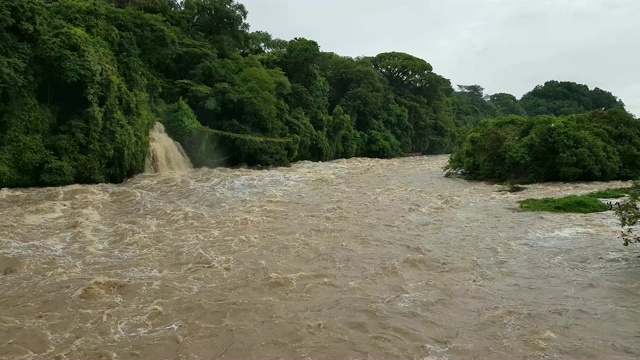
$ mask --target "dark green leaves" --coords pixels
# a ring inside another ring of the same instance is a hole
[[[548,115],[558,116],[584,113],[595,110],[624,109],[624,104],[610,93],[598,88],[590,90],[588,86],[571,82],[549,81],[524,95],[520,103],[529,116]]]
[[[370,60],[373,67],[385,77],[389,83],[396,91],[403,90],[409,90],[416,88],[426,87],[428,84],[428,76],[433,69],[431,65],[424,60],[405,53],[395,52],[381,53]]]
[[[485,95],[479,85],[462,86],[455,93],[449,80],[435,73],[427,61],[402,52],[386,52],[373,57],[353,58],[322,52],[317,42],[299,37],[287,42],[262,31],[249,32],[246,7],[234,0],[2,0],[0,8],[0,186],[60,185],[75,182],[121,181],[142,171],[148,146],[148,131],[159,119],[196,159],[196,165],[221,166],[217,152],[223,151],[226,166],[242,162],[266,165],[285,165],[294,160],[324,160],[362,156],[389,158],[409,153],[447,153],[462,145],[451,161],[477,178],[560,179],[599,179],[636,176],[640,165],[640,136],[635,119],[627,117],[623,104],[608,92],[572,83],[550,82],[533,90],[520,101],[508,94]],[[617,113],[592,113],[583,117],[533,122],[524,118],[528,114],[570,114],[605,108],[619,109]],[[508,118],[474,128],[481,120],[514,115]]]
[[[452,157],[449,167],[465,169],[469,178],[482,180],[537,182],[548,181],[603,181],[617,179],[628,179],[640,176],[640,169],[637,165],[638,157],[629,155],[629,149],[636,149],[635,139],[640,136],[640,123],[625,111],[611,110],[607,112],[601,112],[565,117],[554,117],[548,116],[529,119],[517,117],[483,121],[468,134],[460,149]],[[629,133],[626,138],[620,126],[615,124],[625,124],[624,131]]]

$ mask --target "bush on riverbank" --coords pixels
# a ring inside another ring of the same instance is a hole
[[[545,116],[527,119],[515,116],[481,122],[464,140],[460,149],[453,154],[448,166],[453,169],[464,169],[467,179],[494,181],[508,181],[525,183],[551,181],[588,181],[627,180],[640,177],[640,122],[627,112],[620,110],[609,110],[562,117]]]

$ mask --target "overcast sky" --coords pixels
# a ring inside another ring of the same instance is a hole
[[[389,51],[401,51],[423,58],[433,65],[434,71],[450,79],[453,84],[480,84],[487,93],[507,92],[519,97],[537,85],[549,80],[564,80],[582,83],[610,91],[624,101],[629,111],[640,116],[640,0],[239,0],[249,11],[248,21],[252,31],[263,30],[278,38],[287,39],[302,37],[317,41],[323,50],[350,56],[373,55]]]

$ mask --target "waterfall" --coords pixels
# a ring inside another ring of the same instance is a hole
[[[177,142],[173,140],[166,134],[164,126],[160,123],[156,123],[154,127],[150,132],[149,137],[149,148],[147,158],[145,164],[145,173],[185,172],[193,167],[187,155],[181,145]]]

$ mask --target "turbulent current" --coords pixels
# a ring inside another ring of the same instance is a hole
[[[0,357],[32,359],[112,358],[117,359],[301,359],[403,358],[430,359],[637,359],[640,355],[640,259],[620,242],[613,213],[570,215],[518,212],[518,199],[579,194],[624,184],[540,184],[516,194],[498,192],[499,186],[445,178],[441,170],[447,159],[446,155],[392,160],[354,159],[320,163],[305,162],[267,171],[240,169],[202,169],[137,176],[123,184],[0,191]]]

